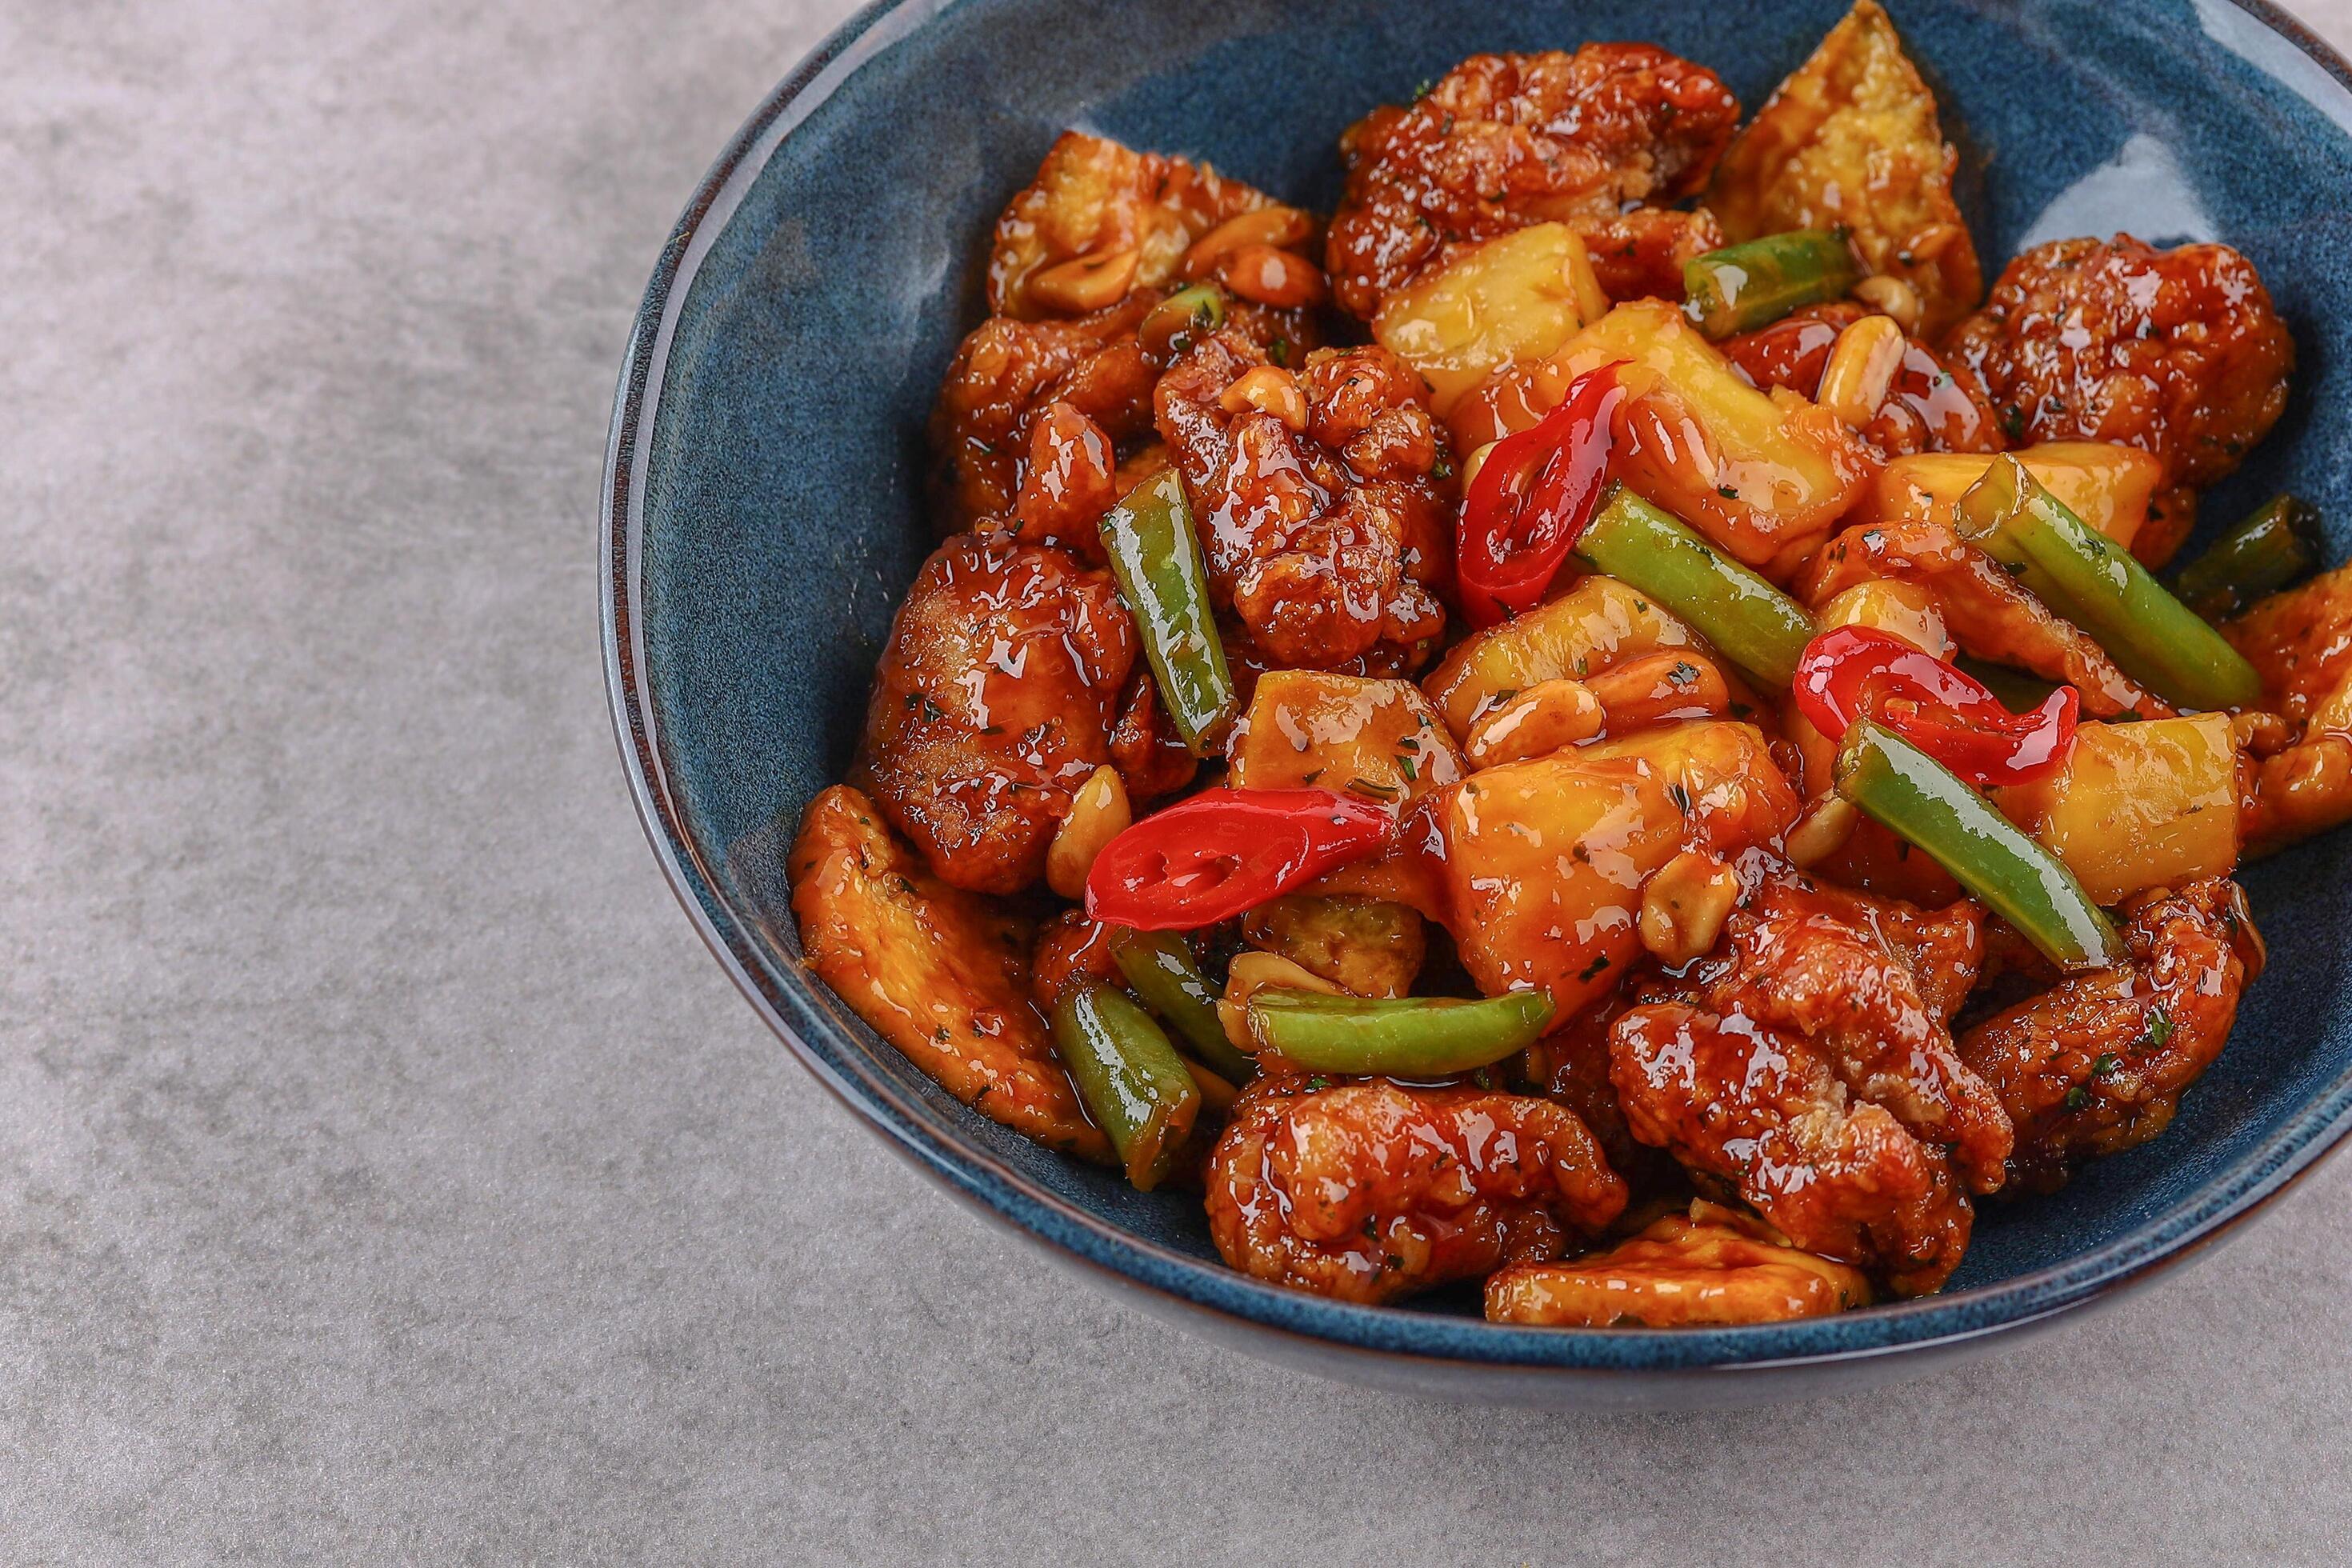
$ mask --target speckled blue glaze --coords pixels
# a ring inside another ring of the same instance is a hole
[[[2092,1167],[2059,1196],[1986,1208],[1968,1262],[1941,1297],[1800,1324],[1676,1332],[1529,1331],[1484,1323],[1470,1292],[1401,1310],[1352,1308],[1256,1284],[1215,1262],[1194,1199],[1137,1194],[1111,1176],[1045,1152],[953,1102],[870,1031],[801,965],[782,860],[803,803],[844,769],[890,613],[928,548],[919,503],[925,410],[957,337],[978,318],[982,245],[992,214],[1066,125],[1198,156],[1292,200],[1328,209],[1339,184],[1334,139],[1352,119],[1477,49],[1571,47],[1589,38],[1651,38],[1721,71],[1751,109],[1842,14],[1842,0],[1699,5],[1267,0],[1171,7],[1026,0],[902,0],[860,13],[763,104],[697,193],[661,258],[638,320],[614,417],[604,529],[606,648],[617,729],[651,841],[691,915],[749,997],[824,1084],[950,1191],[1160,1312],[1332,1373],[1482,1397],[1631,1405],[1757,1400],[1916,1371],[2106,1298],[2220,1236],[2311,1164],[2352,1124],[2352,1002],[2344,984],[2347,839],[2340,835],[2253,868],[2248,878],[2272,955],[2229,1049],[2161,1140]],[[2294,328],[2303,356],[2287,416],[2246,469],[2208,500],[2210,521],[2287,485],[2322,503],[2339,560],[2352,551],[2352,92],[2344,63],[2273,11],[2234,0],[1895,0],[1894,11],[1964,148],[1963,200],[1990,267],[2032,240],[2126,226],[2151,241],[2216,237],[2252,255]]]

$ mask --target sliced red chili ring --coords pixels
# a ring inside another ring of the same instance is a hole
[[[2079,693],[2071,686],[2058,688],[2031,713],[2012,713],[1988,687],[1948,663],[1884,631],[1844,626],[1814,637],[1801,657],[1791,690],[1799,711],[1826,736],[1839,740],[1858,719],[1874,718],[1902,735],[1955,773],[1981,787],[2024,783],[2045,776],[2063,765],[2070,753],[2079,721]]]
[[[1609,479],[1615,415],[1626,394],[1614,363],[1586,373],[1570,384],[1561,403],[1535,426],[1495,443],[1465,498],[1457,538],[1456,564],[1458,592],[1464,613],[1475,626],[1490,626],[1538,603],[1596,510]]]
[[[1392,841],[1396,827],[1391,814],[1374,805],[1321,789],[1263,790],[1220,788],[1206,791],[1134,824],[1099,851],[1088,878],[1085,900],[1089,919],[1140,930],[1192,930],[1230,919],[1349,861],[1372,854]]]

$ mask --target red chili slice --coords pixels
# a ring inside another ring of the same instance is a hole
[[[1457,537],[1456,569],[1461,608],[1473,626],[1486,626],[1538,604],[1598,508],[1609,479],[1614,416],[1625,395],[1614,363],[1584,374],[1570,385],[1561,404],[1532,427],[1501,439],[1490,449],[1464,501]]]
[[[2045,776],[2063,765],[2071,752],[2079,721],[2079,694],[2073,686],[2061,687],[2031,713],[2012,714],[1990,689],[1950,664],[1882,631],[1845,626],[1813,637],[1801,657],[1793,684],[1793,699],[1803,716],[1825,735],[1838,739],[1855,720],[1867,716],[1884,722],[1969,782],[1984,787],[2023,783]]]
[[[1393,840],[1395,826],[1390,813],[1373,805],[1321,789],[1261,790],[1221,788],[1209,790],[1134,824],[1099,851],[1087,882],[1086,907],[1092,921],[1142,930],[1192,930],[1234,917],[1338,867],[1377,851]]]

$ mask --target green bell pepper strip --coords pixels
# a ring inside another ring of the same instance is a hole
[[[1254,994],[1247,1008],[1252,1038],[1303,1069],[1333,1073],[1426,1079],[1464,1074],[1492,1065],[1531,1045],[1551,1022],[1555,1005],[1543,991],[1520,991],[1482,999],[1425,998],[1370,999],[1269,987]]]
[[[1704,335],[1713,341],[1760,328],[1801,308],[1845,297],[1861,277],[1851,246],[1843,235],[1825,230],[1796,230],[1765,237],[1697,256],[1684,263],[1685,312]]]
[[[1238,710],[1238,697],[1210,606],[1205,563],[1179,474],[1171,468],[1141,483],[1100,520],[1098,529],[1121,595],[1134,616],[1164,706],[1189,749],[1201,756],[1215,755]]]
[[[2227,531],[2203,554],[2176,574],[2172,591],[2187,606],[2210,623],[2237,615],[2257,600],[2292,584],[2313,570],[2323,555],[2320,515],[2315,505],[2283,493]]]
[[[1801,655],[1816,632],[1812,620],[1797,604],[1760,576],[1721,552],[1681,522],[1621,485],[1612,489],[1573,550],[1586,567],[1641,590],[1691,626],[1743,670],[1767,684],[1784,687],[1791,681]]]
[[[1255,1073],[1255,1061],[1228,1039],[1217,1009],[1218,995],[1199,969],[1188,943],[1177,932],[1122,929],[1114,940],[1113,957],[1129,986],[1150,1009],[1180,1034],[1203,1065],[1237,1086],[1247,1082]]]
[[[1088,1113],[1110,1139],[1134,1187],[1149,1192],[1168,1175],[1191,1131],[1203,1102],[1200,1088],[1164,1033],[1138,1003],[1112,986],[1083,984],[1066,990],[1054,1006],[1051,1021],[1056,1049]]]
[[[2259,699],[2259,674],[2213,628],[2162,587],[2126,550],[2091,528],[2044,488],[2011,456],[2003,454],[1959,500],[1960,532],[2017,573],[2024,585],[2095,639],[2125,672],[2165,699],[2190,709],[2209,710],[2242,706]]]
[[[2105,967],[2120,962],[2124,952],[2115,927],[2063,863],[1997,810],[1986,798],[1914,744],[1873,721],[1861,719],[1849,728],[1834,763],[1835,790],[1840,796],[1932,858],[1972,894],[2008,921],[2063,971]]]

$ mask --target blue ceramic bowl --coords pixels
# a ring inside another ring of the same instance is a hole
[[[1986,1205],[1969,1259],[1943,1295],[1822,1321],[1686,1331],[1525,1330],[1483,1322],[1473,1294],[1392,1310],[1348,1306],[1255,1283],[1216,1260],[1195,1199],[1152,1194],[1039,1149],[952,1101],[866,1026],[803,965],[782,861],[803,805],[845,769],[891,612],[929,547],[920,502],[925,412],[954,343],[980,315],[982,247],[994,213],[1066,126],[1198,156],[1284,197],[1328,210],[1338,191],[1335,138],[1355,117],[1479,49],[1534,49],[1617,37],[1653,40],[1721,71],[1751,110],[1839,16],[1846,0],[1483,5],[1474,0],[1233,0],[1218,5],[1109,5],[1076,0],[888,0],[859,13],[761,105],[694,195],[659,260],[636,322],[612,426],[604,540],[605,657],[623,758],[655,851],[714,954],[804,1065],[893,1146],[971,1205],[1183,1324],[1338,1375],[1489,1398],[1627,1405],[1753,1401],[1923,1370],[2102,1301],[2209,1247],[2309,1168],[2352,1124],[2352,1007],[2344,984],[2347,841],[2339,835],[2252,868],[2248,879],[2273,957],[2224,1055],[2160,1140],[2091,1168],[2057,1197]],[[2322,503],[2342,559],[2352,500],[2352,71],[2272,6],[2236,0],[1895,0],[1898,20],[1964,149],[1963,199],[1990,266],[2038,239],[2126,228],[2153,242],[2220,237],[2254,258],[2301,345],[2292,404],[2276,433],[2207,508],[2221,518],[2284,486]]]

